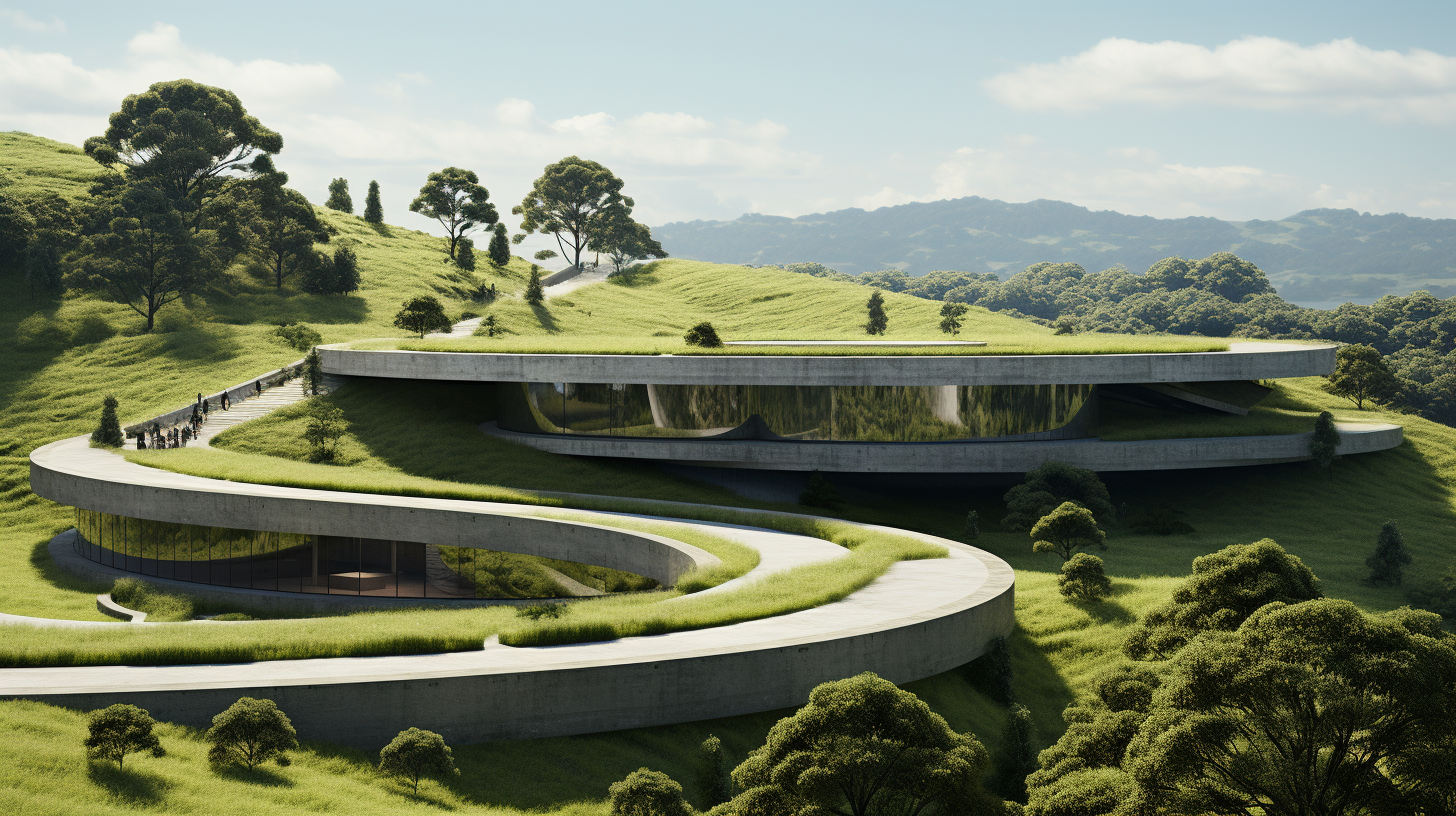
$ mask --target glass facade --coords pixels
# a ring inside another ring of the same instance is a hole
[[[1083,418],[1095,404],[1094,385],[916,386],[789,386],[544,383],[507,383],[500,386],[498,422],[506,430],[531,433],[556,433],[632,437],[675,437],[774,438],[813,441],[925,442],[1010,437],[1067,438],[1085,435]]]
[[[416,542],[265,532],[149,521],[76,509],[76,551],[89,560],[141,575],[218,586],[301,593],[414,598],[467,599],[501,597],[491,590],[500,583],[489,570],[491,552],[469,548],[444,547]]]

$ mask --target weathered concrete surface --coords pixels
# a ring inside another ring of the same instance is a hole
[[[937,385],[1090,384],[1256,380],[1328,374],[1335,364],[1335,346],[1239,341],[1223,352],[1079,355],[802,356],[513,354],[376,350],[352,350],[339,345],[318,347],[325,372],[345,376],[467,381],[763,385]]]
[[[315,490],[205,479],[132,464],[117,454],[88,446],[88,436],[60,440],[31,452],[31,491],[59,503],[101,512],[156,521],[280,532],[404,540],[447,546],[488,549],[595,564],[647,576],[669,587],[690,569],[717,565],[720,559],[702,549],[661,536],[576,521],[541,518],[520,505],[470,501]]]
[[[557,454],[658,460],[707,466],[802,471],[909,473],[1013,473],[1030,471],[1051,460],[1097,471],[1132,471],[1210,468],[1306,461],[1311,433],[1268,436],[1216,437],[1118,442],[1089,439],[1002,442],[996,441],[907,443],[763,441],[759,440],[667,439],[556,434],[530,434],[505,431],[488,422],[483,428],[497,437]],[[1398,448],[1404,439],[1401,427],[1397,425],[1339,423],[1341,456]]]
[[[871,670],[900,684],[948,670],[982,654],[991,638],[1013,631],[1013,575],[1008,565],[986,553],[951,541],[915,535],[949,549],[948,558],[898,563],[879,579],[843,601],[795,613],[723,627],[601,643],[526,649],[491,646],[482,651],[424,656],[277,661],[238,665],[143,667],[85,667],[0,670],[0,698],[27,698],[86,710],[128,701],[163,719],[200,727],[242,695],[273,699],[288,713],[303,739],[326,739],[375,751],[402,729],[413,726],[435,731],[458,743],[577,734],[714,718],[801,705],[816,684]]]

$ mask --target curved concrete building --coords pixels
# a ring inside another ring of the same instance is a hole
[[[1100,471],[1197,468],[1279,463],[1307,458],[1308,435],[1242,436],[1114,442],[1096,438],[1105,414],[1130,409],[1171,413],[1245,414],[1270,392],[1263,380],[1329,374],[1335,363],[1334,345],[1240,342],[1218,352],[1058,355],[945,354],[927,346],[925,353],[864,356],[763,354],[659,355],[513,354],[320,348],[324,371],[339,376],[494,383],[498,415],[482,429],[512,441],[560,454],[644,459],[709,466],[806,471],[913,473],[1020,473],[1053,459]],[[1401,444],[1401,431],[1394,425],[1342,427],[1342,454],[1382,450]]]

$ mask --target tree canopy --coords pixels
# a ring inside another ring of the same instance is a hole
[[[1073,501],[1067,501],[1039,520],[1030,531],[1034,552],[1054,552],[1066,563],[1081,549],[1097,545],[1106,550],[1104,531],[1099,528],[1091,511]],[[1100,569],[1101,562],[1099,558],[1097,565]]]
[[[401,732],[386,746],[381,750],[379,767],[381,771],[411,780],[413,791],[417,793],[421,778],[437,778],[449,776],[458,776],[460,772],[454,762],[451,749],[446,744],[442,736],[434,732],[412,727]]]
[[[166,752],[153,730],[156,723],[147,711],[128,704],[116,704],[104,709],[91,712],[88,721],[88,735],[84,742],[87,758],[115,761],[119,768],[123,766],[125,757],[129,754],[146,751],[155,757],[164,756]]]
[[[1027,473],[1024,482],[1011,488],[1004,497],[1008,512],[1001,522],[1004,527],[1013,531],[1026,531],[1064,502],[1072,501],[1090,510],[1097,520],[1107,523],[1115,523],[1116,513],[1106,486],[1095,472],[1058,462],[1048,462]]]
[[[371,180],[368,188],[363,216],[365,221],[372,224],[383,224],[382,206],[379,185],[377,181]]]
[[[399,328],[422,337],[427,333],[446,330],[451,327],[451,323],[438,299],[430,295],[426,295],[413,298],[403,303],[401,309],[395,316],[394,325]]]
[[[621,206],[605,209],[593,219],[589,241],[590,249],[608,254],[613,264],[614,272],[620,273],[631,263],[649,258],[666,258],[667,254],[659,242],[652,238],[650,227],[632,220],[629,210]]]
[[[243,697],[226,710],[215,716],[205,738],[212,746],[208,755],[209,762],[215,765],[240,764],[251,770],[264,762],[274,759],[281,767],[291,764],[286,752],[298,748],[296,733],[289,719],[272,700]]]
[[[182,216],[189,229],[198,230],[205,205],[245,175],[265,174],[273,171],[270,156],[282,150],[283,138],[248,114],[235,94],[227,90],[184,79],[152,84],[146,92],[125,97],[119,110],[111,114],[105,134],[85,140],[84,151],[106,167],[125,166],[130,181],[146,183],[157,189]]]
[[[327,263],[314,248],[314,244],[330,241],[330,231],[318,217],[311,203],[301,193],[283,186],[289,177],[282,173],[275,173],[255,185],[253,193],[254,215],[249,224],[257,254],[266,260],[273,273],[276,289],[281,290],[285,279],[300,271]]]
[[[868,318],[865,327],[867,334],[874,335],[882,335],[887,331],[888,319],[884,307],[884,299],[880,289],[874,289],[866,305]]]
[[[499,221],[496,209],[489,201],[489,193],[479,182],[479,178],[475,172],[456,167],[447,167],[440,171],[430,173],[425,184],[409,207],[411,211],[436,219],[447,232],[447,255],[455,261],[460,240],[478,227],[490,227]]]
[[[1142,660],[1167,658],[1199,634],[1209,631],[1233,631],[1261,607],[1274,602],[1291,604],[1321,598],[1318,579],[1299,558],[1290,554],[1272,540],[1266,539],[1251,544],[1228,546],[1216,552],[1193,559],[1192,573],[1174,592],[1169,603],[1150,612],[1131,630],[1123,650],[1132,658]]]
[[[805,707],[774,725],[765,742],[731,774],[742,792],[724,807],[727,814],[813,813],[867,816],[878,814],[972,815],[1001,813],[1001,803],[983,792],[979,780],[989,765],[988,753],[974,737],[956,733],[918,697],[871,673],[817,686]]]
[[[689,816],[693,811],[684,799],[681,785],[662,773],[642,767],[631,773],[624,779],[609,786],[608,796],[611,816]]]
[[[329,195],[325,205],[330,209],[351,214],[353,210],[352,198],[349,191],[348,181],[344,178],[334,178],[328,186]]]
[[[1397,393],[1398,383],[1379,351],[1372,346],[1361,344],[1353,344],[1340,347],[1336,354],[1336,368],[1328,377],[1328,391],[1351,401],[1359,409],[1363,410],[1366,401],[1383,402],[1390,400]]]
[[[632,199],[621,194],[623,181],[602,164],[571,155],[546,167],[520,205],[513,208],[512,213],[522,216],[522,236],[538,232],[554,235],[562,256],[571,260],[573,266],[580,266],[582,252],[587,248],[598,221],[604,218],[614,219],[630,216],[634,203]]]

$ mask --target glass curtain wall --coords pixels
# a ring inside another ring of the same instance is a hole
[[[1045,438],[1073,437],[1086,432],[1076,421],[1095,400],[1094,385],[926,386],[787,386],[528,383],[502,385],[499,416],[500,427],[520,432],[649,437],[761,436],[810,441],[924,442],[1039,435]]]
[[[485,571],[485,559],[473,548],[439,547],[424,543],[335,536],[319,536],[156,522],[76,509],[76,551],[88,560],[145,576],[221,586],[287,592],[411,598],[471,599],[485,596],[494,579]]]

